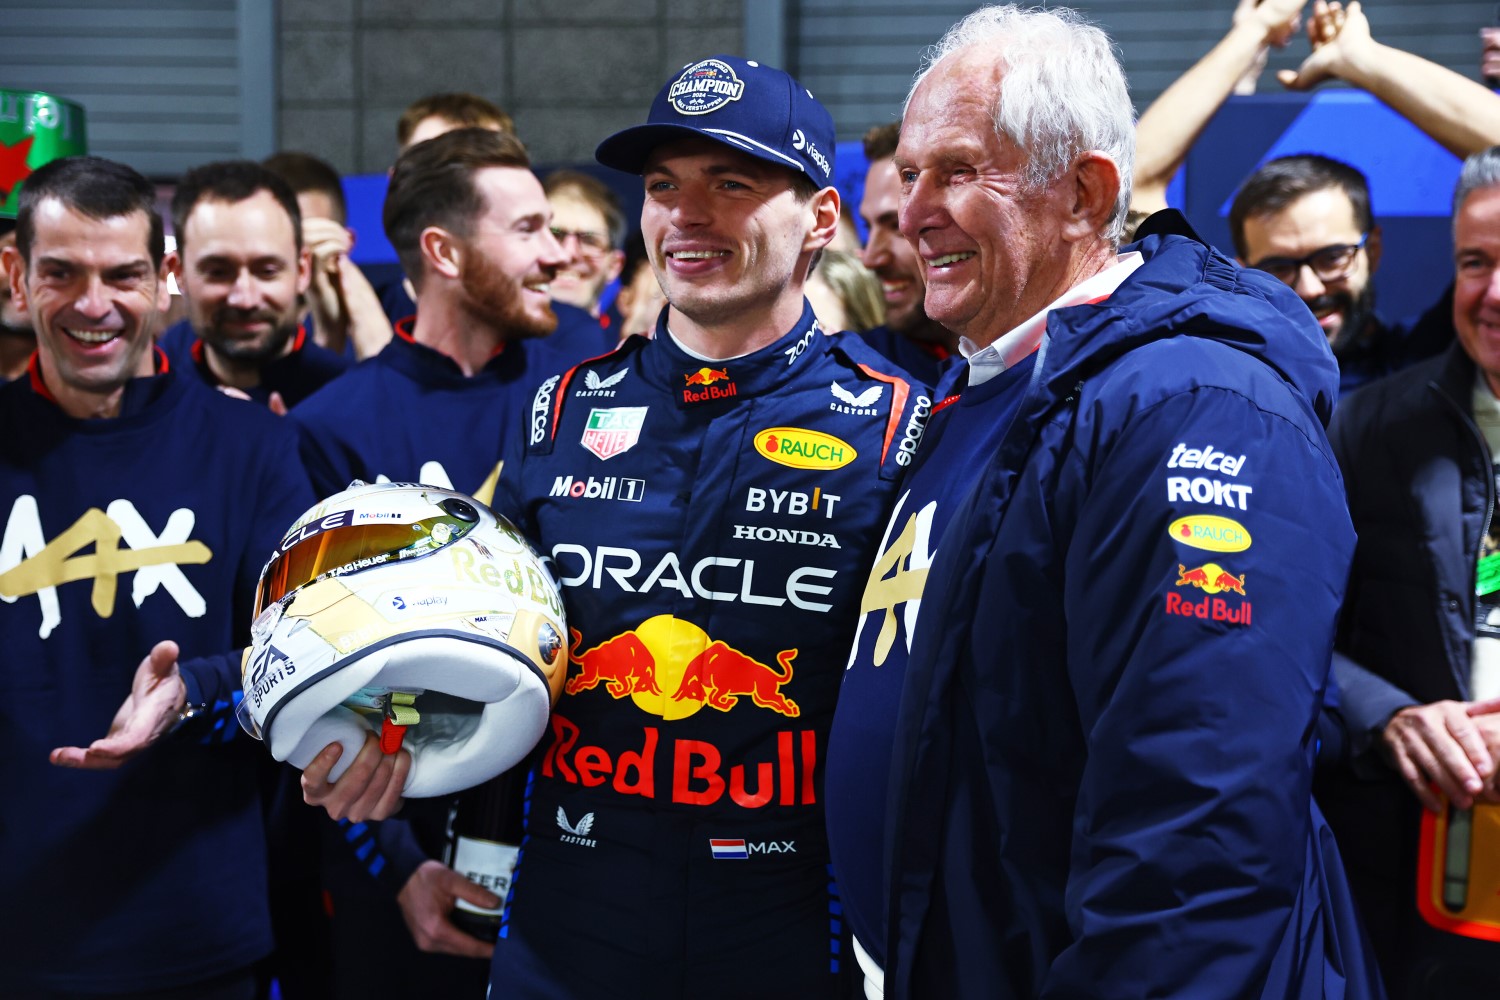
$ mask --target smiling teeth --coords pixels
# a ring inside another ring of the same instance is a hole
[[[974,252],[961,252],[940,256],[929,261],[929,266],[936,267],[940,267],[945,266],[965,260],[975,256]]]
[[[64,332],[75,339],[85,343],[94,344],[100,344],[108,342],[118,336],[119,331],[94,331],[71,328],[64,328]]]
[[[709,259],[720,256],[726,256],[728,252],[722,251],[706,251],[678,251],[669,253],[668,256],[672,258],[681,260],[694,259]]]

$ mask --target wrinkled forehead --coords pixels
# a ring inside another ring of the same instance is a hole
[[[48,197],[35,204],[31,217],[32,237],[29,255],[33,261],[45,256],[57,259],[96,259],[113,265],[140,259],[150,260],[151,220],[144,211],[135,211],[122,215],[98,218],[87,215],[57,199]]]

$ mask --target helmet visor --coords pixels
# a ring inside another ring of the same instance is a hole
[[[442,514],[407,523],[381,522],[328,525],[329,519],[305,525],[286,540],[262,573],[255,600],[254,614],[257,618],[266,608],[306,584],[325,576],[357,571],[388,562],[419,557],[433,553],[462,538],[474,528],[479,519]]]

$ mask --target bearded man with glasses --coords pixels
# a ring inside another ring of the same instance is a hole
[[[1363,384],[1439,352],[1452,338],[1452,327],[1447,321],[1431,323],[1426,315],[1414,324],[1390,325],[1376,317],[1372,279],[1381,257],[1382,234],[1373,217],[1367,180],[1359,169],[1321,155],[1296,155],[1271,160],[1254,173],[1237,192],[1230,211],[1230,226],[1239,263],[1270,273],[1293,288],[1314,314],[1339,362],[1341,396]],[[1446,318],[1447,305],[1438,311]]]

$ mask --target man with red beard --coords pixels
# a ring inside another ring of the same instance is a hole
[[[489,502],[495,481],[492,456],[479,454],[466,443],[492,424],[496,435],[547,367],[545,342],[511,350],[513,342],[548,336],[557,323],[549,298],[549,281],[566,257],[549,230],[550,209],[521,142],[508,133],[466,127],[409,148],[396,162],[384,210],[385,229],[417,291],[418,314],[398,323],[392,344],[292,412],[303,431],[303,455],[317,491],[326,494],[345,488],[354,477],[372,481],[378,476],[455,488]]]
[[[898,229],[901,182],[893,160],[900,136],[900,124],[895,122],[870,129],[863,138],[864,151],[869,165],[859,210],[868,230],[861,261],[879,278],[886,307],[887,324],[861,334],[869,344],[888,358],[930,384],[937,384],[941,362],[955,353],[958,336],[927,316],[925,309],[925,286],[921,261],[913,247],[901,235]]]
[[[314,343],[300,328],[300,297],[311,283],[311,257],[301,238],[301,221],[297,197],[283,180],[252,160],[215,162],[193,169],[180,181],[173,198],[173,224],[179,245],[169,261],[186,301],[188,317],[163,333],[160,345],[178,370],[214,386],[230,387],[283,413],[343,372],[350,364],[344,357]]]
[[[557,324],[547,286],[568,257],[552,234],[550,207],[523,145],[511,133],[464,127],[408,148],[395,164],[384,209],[385,230],[416,290],[417,314],[396,323],[394,339],[375,357],[362,362],[291,412],[302,433],[302,456],[319,496],[337,492],[354,479],[418,482],[467,492],[491,504],[500,468],[490,443],[502,440],[543,377],[561,366],[567,349],[545,340]],[[499,905],[495,897],[439,862],[450,801],[442,798],[407,802],[400,823],[328,825],[325,877],[334,908],[334,975],[339,997],[403,992],[454,997],[484,996],[491,947],[462,932],[448,918],[455,897],[484,908]]]

